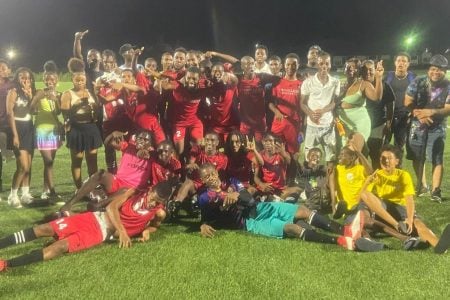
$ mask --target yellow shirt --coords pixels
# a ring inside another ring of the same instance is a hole
[[[347,209],[350,210],[354,209],[359,203],[360,199],[360,192],[363,185],[366,179],[366,177],[364,173],[365,169],[362,165],[358,164],[352,167],[348,168],[343,165],[338,164],[336,167],[337,177],[337,181],[338,201],[344,201],[347,205]]]
[[[372,190],[372,192],[380,198],[401,205],[406,206],[406,196],[415,195],[415,191],[413,182],[410,174],[406,171],[399,169],[395,169],[392,174],[388,174],[383,170],[378,170],[376,174],[376,178],[373,183],[369,186],[368,190]]]

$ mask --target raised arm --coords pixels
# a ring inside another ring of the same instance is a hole
[[[82,52],[81,41],[85,34],[86,34],[90,31],[88,30],[83,31],[85,32],[77,32],[75,33],[73,49],[73,57],[75,57],[83,60]]]
[[[213,51],[208,51],[205,53],[205,57],[208,58],[218,57],[232,63],[233,64],[239,61],[237,58],[230,55],[217,52]]]
[[[382,82],[384,71],[383,64],[382,60],[377,63],[375,73],[375,87],[368,81],[364,81],[364,86],[363,88],[365,96],[370,100],[374,101],[378,101],[381,100],[383,93],[383,80]]]

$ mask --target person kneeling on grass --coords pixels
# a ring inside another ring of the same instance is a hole
[[[119,238],[119,248],[131,248],[131,237],[141,234],[139,241],[147,241],[151,233],[155,232],[166,216],[164,204],[172,193],[172,186],[167,180],[150,188],[145,192],[134,195],[129,191],[124,191],[112,197],[112,201],[107,207],[106,212],[88,212],[58,219],[48,223],[40,225],[17,232],[0,240],[0,249],[34,240],[41,237],[55,237],[56,241],[52,244],[42,249],[33,251],[28,254],[7,260],[0,259],[0,273],[8,268],[22,266],[36,262],[50,260],[66,253],[76,252],[93,247],[107,240],[113,235]]]
[[[239,181],[231,179],[229,187],[223,187],[214,165],[207,163],[200,167],[200,176],[207,189],[199,198],[202,224],[200,228],[201,235],[205,237],[214,237],[215,230],[211,225],[227,225],[232,224],[234,228],[239,229],[243,228],[251,233],[279,238],[289,237],[301,239],[307,241],[339,245],[349,250],[374,251],[382,249],[383,245],[361,237],[361,231],[363,223],[362,214],[358,214],[350,225],[343,226],[303,206],[280,202],[265,202],[257,203]],[[314,230],[312,226],[337,234],[339,236],[334,236],[320,233]]]
[[[442,253],[446,252],[450,245],[450,224],[447,225],[440,239],[430,230],[418,216],[416,216],[414,199],[415,191],[410,174],[406,171],[396,168],[400,165],[401,153],[400,149],[395,146],[389,145],[382,146],[380,160],[381,168],[368,177],[361,191],[361,198],[371,211],[386,222],[395,228],[400,228],[403,222],[406,224],[406,234],[417,236],[422,240],[429,243],[434,249],[435,253]]]

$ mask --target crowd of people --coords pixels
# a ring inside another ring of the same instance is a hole
[[[144,50],[125,43],[118,51],[124,62],[120,65],[114,51],[90,49],[84,59],[81,42],[89,31],[75,33],[73,57],[67,62],[74,87],[62,93],[57,92],[58,68],[52,60],[44,64],[43,89],[37,90],[32,70],[22,67],[17,69],[11,79],[12,70],[7,60],[0,60],[0,132],[8,137],[8,147],[14,151],[17,165],[7,203],[16,209],[38,200],[30,194],[30,170],[35,147],[40,151],[44,165],[42,200],[54,203],[62,200],[56,191],[53,171],[56,153],[64,142],[70,151],[74,195],[65,202],[52,221],[17,232],[0,240],[0,249],[46,236],[55,236],[56,242],[44,248],[10,260],[0,260],[0,271],[92,247],[116,235],[122,248],[131,246],[131,237],[138,235],[145,242],[166,218],[175,222],[181,211],[200,214],[200,235],[213,238],[216,228],[236,228],[275,238],[291,237],[307,241],[335,244],[350,250],[375,251],[383,249],[383,243],[373,239],[371,234],[381,231],[400,240],[407,251],[426,245],[443,254],[450,245],[450,225],[439,239],[415,213],[414,197],[430,193],[431,200],[441,202],[446,117],[450,114],[450,83],[445,77],[449,62],[441,55],[432,56],[426,75],[416,77],[409,69],[410,56],[402,51],[394,57],[395,70],[385,74],[382,61],[348,59],[345,66],[345,82],[331,75],[331,55],[316,45],[310,46],[305,67],[297,54],[289,53],[283,59],[275,55],[270,56],[266,45],[256,45],[254,56],[235,57],[220,52],[177,49],[162,54],[160,66],[155,58],[147,58],[142,66],[138,63]],[[405,147],[407,158],[412,160],[417,180],[416,189],[410,174],[401,168]],[[107,170],[97,170],[97,151],[104,145]],[[90,199],[85,213],[73,214],[72,206],[86,197]],[[432,177],[429,189],[424,170],[425,161],[432,162]],[[89,178],[82,180],[82,162],[85,157]],[[117,164],[116,151],[123,152]]]

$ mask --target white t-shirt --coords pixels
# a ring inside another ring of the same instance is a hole
[[[268,63],[266,62],[264,62],[264,66],[263,67],[258,69],[258,67],[257,67],[255,63],[255,66],[254,73],[264,73],[271,74],[270,67]]]
[[[301,94],[304,95],[309,96],[308,102],[308,106],[312,111],[323,108],[329,104],[333,98],[333,95],[338,96],[340,92],[340,82],[338,79],[328,75],[328,81],[324,86],[318,78],[318,74],[315,75],[306,79],[301,86]],[[333,121],[333,115],[331,111],[329,111],[322,115],[319,121],[319,124],[315,123],[311,120],[309,116],[307,118],[307,125],[311,126],[320,127],[328,127]]]

